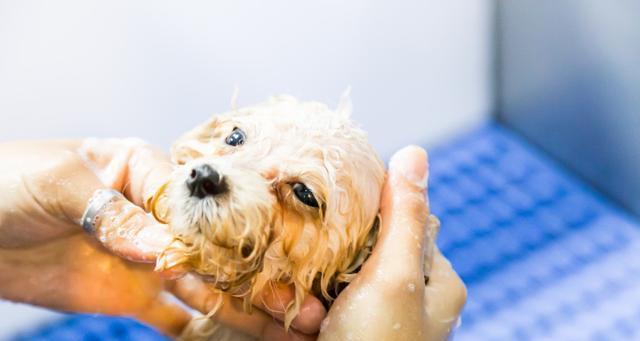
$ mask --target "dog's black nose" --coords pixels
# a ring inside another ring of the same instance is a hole
[[[191,195],[200,198],[217,195],[227,191],[227,184],[217,171],[207,164],[201,165],[193,168],[186,183]]]

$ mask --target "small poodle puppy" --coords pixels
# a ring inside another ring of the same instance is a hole
[[[198,273],[219,290],[244,298],[246,309],[250,309],[251,298],[272,282],[292,284],[295,289],[295,299],[286,309],[285,327],[288,327],[298,312],[305,294],[311,293],[329,302],[353,277],[370,252],[377,234],[379,200],[385,174],[384,165],[368,141],[365,133],[350,120],[350,102],[344,99],[335,111],[321,103],[299,101],[290,96],[276,96],[263,103],[217,115],[184,135],[171,148],[172,161],[179,165],[170,180],[160,188],[148,205],[157,219],[170,225],[175,239],[157,260],[157,270],[179,269]]]

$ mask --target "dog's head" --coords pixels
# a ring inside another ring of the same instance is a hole
[[[355,126],[343,109],[332,111],[326,105],[315,102],[300,102],[290,96],[278,96],[261,104],[218,115],[181,137],[172,148],[172,159],[179,166],[166,186],[160,190],[151,206],[157,217],[169,223],[177,239],[161,257],[158,264],[165,268],[182,265],[213,280],[219,289],[254,293],[270,281],[292,282],[296,289],[296,300],[289,310],[295,315],[305,293],[316,290],[328,298],[331,284],[350,281],[349,275],[363,260],[363,250],[371,241],[372,229],[376,223],[381,189],[384,179],[384,166],[368,142],[365,133]]]

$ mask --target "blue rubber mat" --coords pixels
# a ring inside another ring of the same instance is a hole
[[[515,135],[495,124],[431,151],[431,183],[430,194],[432,211],[441,218],[442,228],[438,243],[444,254],[448,257],[467,285],[469,296],[455,340],[589,340],[640,339],[640,276],[640,230],[637,222]]]
[[[469,295],[468,303],[463,313],[462,324],[456,335],[456,340],[623,340],[640,339],[640,262],[640,230],[637,222],[515,135],[494,123],[431,151],[430,201],[433,213],[440,217],[442,224],[438,244],[467,284]],[[79,315],[25,335],[19,336],[14,340],[164,340],[150,329],[127,319]]]
[[[31,332],[19,335],[11,339],[15,341],[120,341],[124,340],[147,341],[169,341],[164,337],[154,330],[131,319],[126,318],[84,315],[74,315],[64,320]]]

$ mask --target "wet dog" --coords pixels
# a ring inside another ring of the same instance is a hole
[[[290,96],[278,96],[260,104],[217,115],[180,138],[171,148],[172,159],[178,166],[169,181],[160,188],[149,205],[156,218],[169,224],[176,239],[157,260],[157,270],[165,270],[178,267],[200,274],[220,290],[245,298],[245,307],[249,310],[251,298],[272,282],[290,283],[295,289],[295,298],[286,311],[285,327],[289,325],[298,312],[305,294],[312,293],[330,302],[340,287],[349,282],[370,251],[376,236],[380,195],[384,179],[384,166],[367,139],[366,135],[349,117],[351,108],[348,101],[343,101],[335,111],[318,102],[301,102]]]

